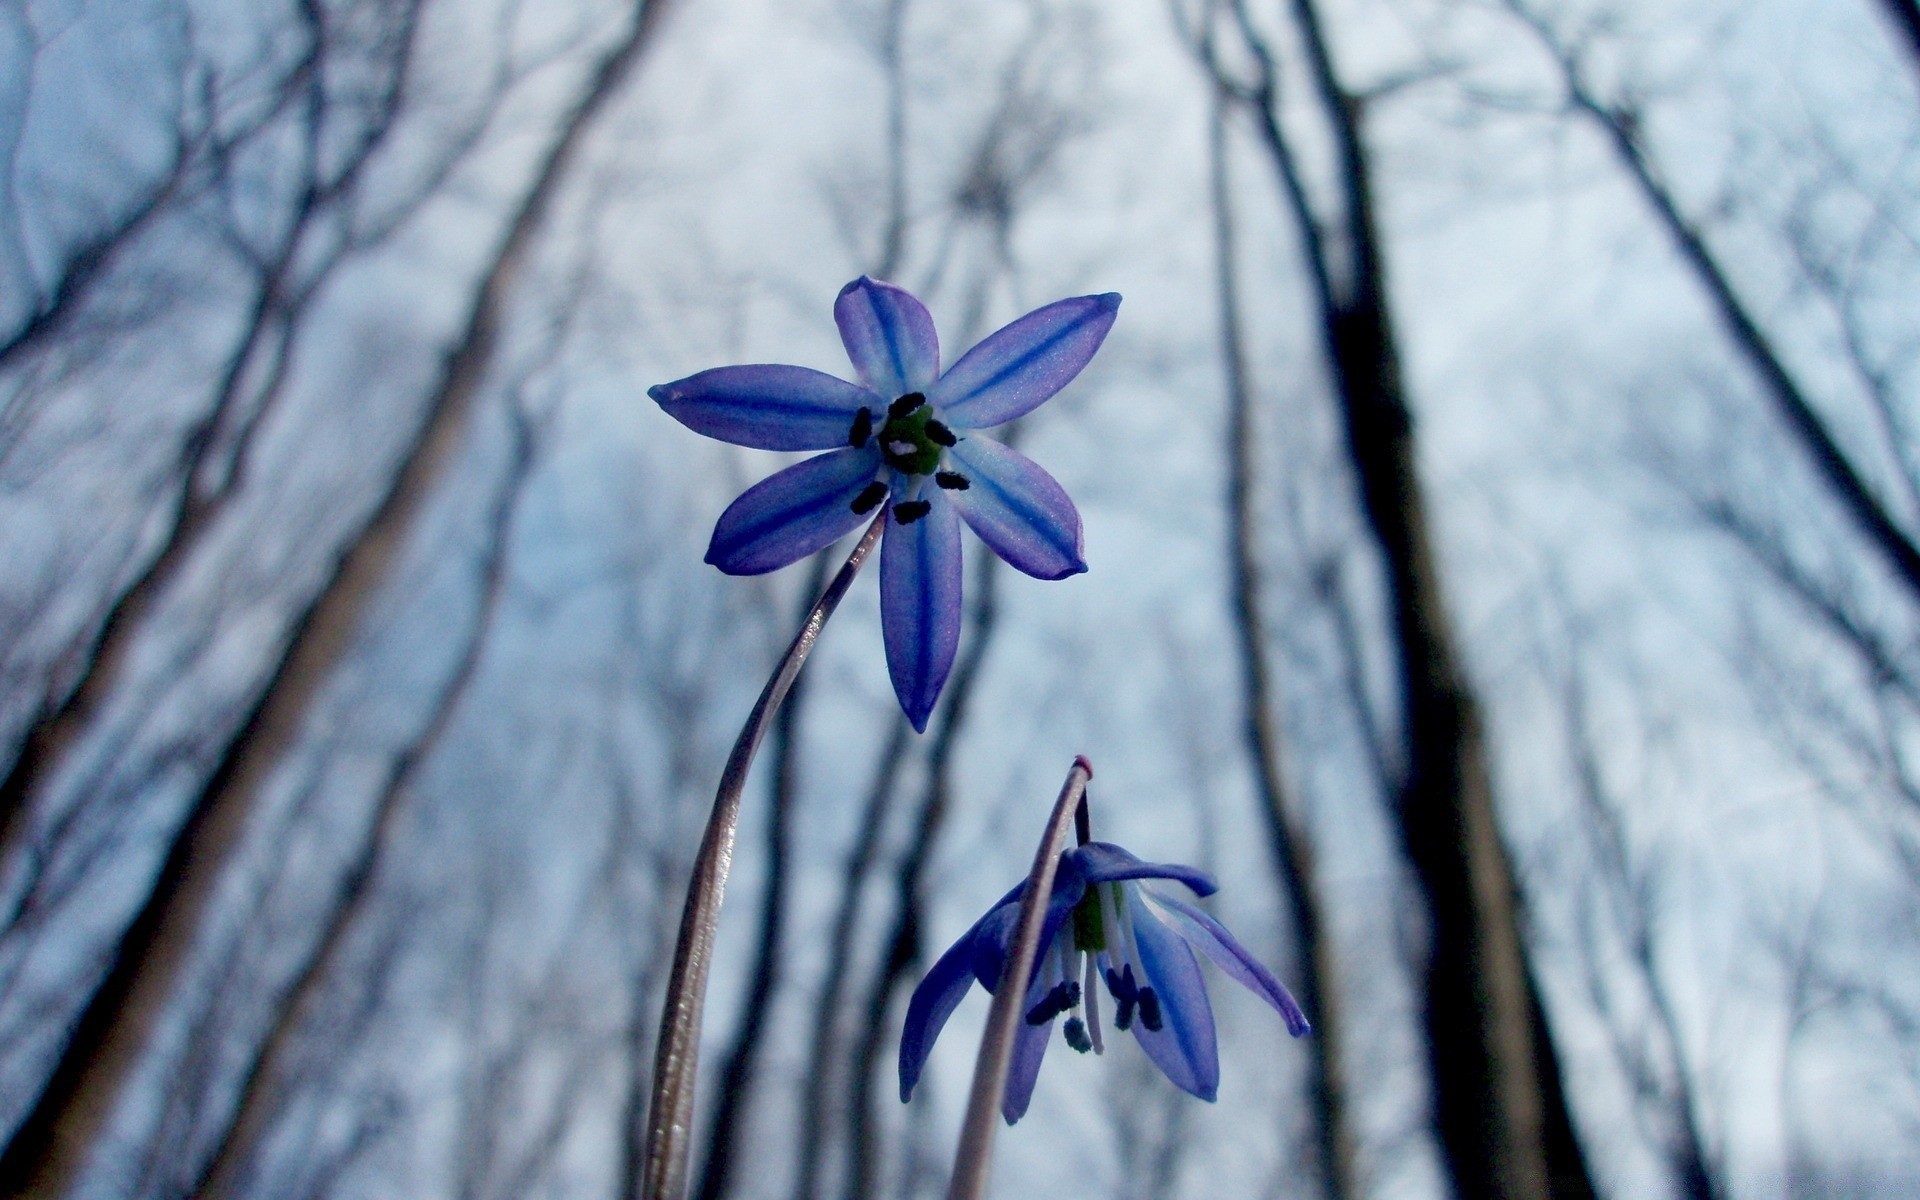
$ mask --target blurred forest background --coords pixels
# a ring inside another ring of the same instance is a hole
[[[998,1196],[1857,1199],[1920,1195],[1920,6],[1905,0],[0,0],[0,1194],[105,1197],[595,1197],[631,1194],[659,995],[686,873],[724,753],[824,567],[726,579],[700,561],[714,517],[777,458],[698,439],[645,400],[647,386],[727,362],[794,362],[846,374],[829,310],[837,288],[864,271],[919,293],[954,353],[1010,317],[1070,293],[1123,292],[1119,325],[1087,373],[1018,432],[1081,505],[1091,573],[1054,585],[1007,573],[973,543],[962,659],[926,737],[910,734],[885,681],[873,584],[863,579],[829,629],[755,775],[715,978],[695,1170],[701,1199],[938,1196],[986,1003],[963,1006],[911,1107],[897,1103],[892,1040],[916,974],[1020,874],[1071,756],[1092,758],[1097,832],[1147,857],[1206,865],[1225,885],[1211,907],[1304,995],[1320,1033],[1298,1044],[1243,990],[1216,987],[1226,1070],[1216,1106],[1178,1094],[1127,1044],[1096,1060],[1053,1050],[1029,1117],[1001,1139]]]

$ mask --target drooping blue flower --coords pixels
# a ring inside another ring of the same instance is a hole
[[[836,321],[859,382],[854,384],[806,367],[779,365],[724,366],[649,389],[665,412],[697,432],[745,447],[828,451],[774,474],[741,495],[719,518],[705,560],[730,574],[759,574],[796,562],[853,530],[884,502],[890,515],[880,555],[883,631],[889,672],[899,701],[916,730],[923,730],[955,658],[961,622],[961,521],[1015,569],[1054,581],[1083,571],[1081,520],[1069,496],[1048,473],[1014,450],[978,433],[1032,411],[1068,384],[1095,354],[1115,319],[1120,297],[1113,293],[1062,300],[1031,312],[993,333],[941,373],[938,340],[930,314],[914,296],[894,285],[863,277],[844,287],[835,304]]]
[[[1025,1020],[1016,1038],[1001,1111],[1010,1125],[1026,1112],[1055,1019],[1067,1015],[1064,1038],[1076,1051],[1104,1051],[1099,992],[1104,989],[1114,1006],[1113,1027],[1132,1031],[1150,1060],[1178,1087],[1210,1103],[1216,1098],[1220,1066],[1212,1010],[1194,952],[1195,948],[1277,1010],[1295,1038],[1310,1032],[1306,1017],[1288,990],[1219,923],[1196,907],[1147,884],[1148,880],[1174,880],[1202,897],[1218,889],[1207,875],[1188,866],[1146,863],[1115,844],[1092,842],[1062,853],[1045,916],[1038,955],[1024,997]],[[941,1029],[976,979],[990,994],[998,987],[1017,924],[1024,883],[1007,894],[937,961],[913,993],[901,1037],[899,1069],[902,1101],[909,1099]]]

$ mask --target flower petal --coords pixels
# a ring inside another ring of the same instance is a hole
[[[1071,498],[1051,475],[1020,453],[987,437],[977,435],[964,438],[947,452],[951,466],[968,480],[967,488],[948,491],[948,498],[977,535],[1010,565],[1038,579],[1057,580],[1085,571],[1081,521]]]
[[[770,450],[821,450],[847,445],[854,417],[862,406],[881,414],[887,402],[864,388],[809,368],[783,365],[745,365],[711,369],[674,382],[653,386],[648,393],[668,414],[698,433],[737,445]]]
[[[975,976],[990,994],[997,988],[1007,954],[1017,930],[1019,903],[1025,891],[1024,882],[984,916],[976,927],[972,962]],[[1085,879],[1068,853],[1063,852],[1043,919],[1039,944],[1041,951],[1036,957],[1033,972],[1038,973],[1046,960],[1045,948],[1050,947],[1073,910],[1085,894]]]
[[[1181,1089],[1208,1102],[1216,1100],[1219,1075],[1217,1041],[1211,1008],[1197,962],[1188,946],[1141,903],[1128,905],[1144,975],[1156,993],[1164,1024],[1159,1031],[1150,1031],[1137,1016],[1132,1027],[1148,1057]]]
[[[852,503],[874,479],[879,466],[877,451],[847,448],[811,458],[777,473],[747,490],[725,510],[716,524],[705,561],[732,575],[753,575],[777,569],[825,547],[868,518],[852,510]]]
[[[861,380],[882,397],[883,405],[909,392],[926,392],[939,372],[939,350],[936,330],[930,314],[918,299],[900,287],[864,276],[843,288],[835,302],[835,317],[847,352]]]
[[[959,638],[961,619],[961,577],[960,520],[954,508],[931,490],[926,498],[931,506],[925,515],[905,526],[890,514],[882,549],[880,586],[883,630],[889,674],[902,707],[916,731],[923,732],[953,663]]]
[[[1197,869],[1179,864],[1147,863],[1125,849],[1111,843],[1094,841],[1072,851],[1079,857],[1088,883],[1098,883],[1145,879],[1166,879],[1182,883],[1197,894],[1205,897],[1219,890],[1211,877]]]
[[[1039,1025],[1029,1025],[1022,1015],[1016,1031],[1002,1103],[1003,1117],[1009,1125],[1016,1123],[1027,1111],[1043,1059],[1054,1028],[1054,1020],[1049,1020]],[[1033,980],[1023,1003],[1023,1010],[1028,1011],[1042,999],[1048,989],[1048,984],[1042,976]]]
[[[966,430],[996,426],[1031,411],[1067,385],[1095,354],[1113,324],[1121,298],[1117,293],[1069,298],[1027,313],[989,336],[961,357],[926,393],[948,425]]]
[[[945,1024],[974,982],[972,966],[973,944],[982,923],[977,924],[943,954],[913,992],[900,1035],[899,1056],[900,1095],[903,1103],[908,1100],[922,1073],[935,1041]]]
[[[1224,972],[1265,1000],[1281,1014],[1291,1035],[1298,1038],[1310,1032],[1310,1023],[1294,997],[1224,926],[1199,908],[1154,892],[1150,899],[1171,928],[1189,943],[1202,951]]]

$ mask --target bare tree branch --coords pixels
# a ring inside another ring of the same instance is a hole
[[[385,495],[340,558],[336,569],[299,618],[269,682],[180,827],[147,900],[114,949],[108,968],[74,1026],[42,1095],[0,1155],[0,1184],[7,1195],[59,1191],[80,1172],[93,1137],[106,1120],[167,1005],[223,866],[237,843],[256,792],[296,737],[311,700],[352,641],[362,611],[379,591],[416,516],[457,446],[493,356],[501,315],[589,128],[620,93],[668,7],[664,0],[637,0],[628,32],[599,61],[548,146],[477,289],[462,334],[450,353],[419,428]]]

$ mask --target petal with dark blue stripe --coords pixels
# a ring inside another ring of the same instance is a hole
[[[936,330],[930,314],[917,298],[899,287],[864,276],[843,288],[835,303],[835,317],[847,352],[862,382],[889,402],[909,392],[925,392],[939,373],[939,348]]]
[[[1113,324],[1121,298],[1115,293],[1061,300],[1027,314],[995,332],[966,353],[926,393],[948,425],[961,429],[980,429],[998,425],[1031,411],[1066,386],[1094,356]]]
[[[1216,1032],[1211,1008],[1197,962],[1191,949],[1152,913],[1137,903],[1128,906],[1134,937],[1140,953],[1145,983],[1153,988],[1161,1017],[1159,1030],[1149,1029],[1145,1018],[1136,1018],[1132,1028],[1146,1054],[1176,1086],[1209,1103],[1217,1098],[1219,1066]]]
[[[950,467],[966,479],[967,487],[947,491],[947,497],[976,534],[1003,559],[1022,572],[1044,580],[1057,580],[1085,571],[1081,518],[1066,491],[1049,473],[1013,449],[983,436],[965,437],[947,453]]]
[[[923,731],[952,666],[960,634],[961,580],[960,519],[937,491],[928,493],[929,511],[909,524],[900,524],[889,504],[888,525],[882,546],[880,587],[883,636],[890,677],[903,709],[916,731]]]
[[[671,416],[698,433],[737,445],[770,450],[823,450],[847,444],[854,419],[862,406],[881,413],[887,401],[862,387],[809,368],[784,365],[747,365],[716,368],[649,389],[649,395]]]
[[[877,451],[848,448],[811,458],[777,473],[746,491],[723,512],[714,531],[705,560],[728,574],[760,574],[783,567],[831,544],[867,519],[853,510],[852,503],[873,480],[879,467]]]

